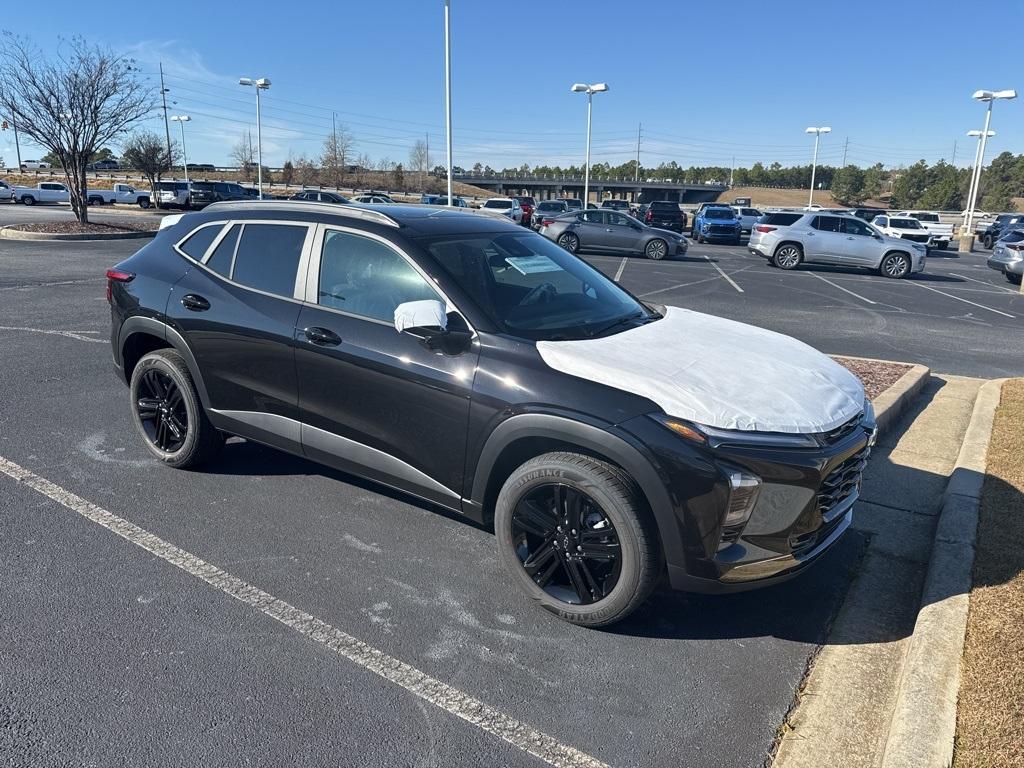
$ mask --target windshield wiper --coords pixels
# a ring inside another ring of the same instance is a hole
[[[642,310],[635,313],[621,317],[589,334],[590,337],[595,337],[626,323],[644,318],[648,322],[654,318],[646,318]]]

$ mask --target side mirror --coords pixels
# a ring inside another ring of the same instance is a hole
[[[447,330],[447,318],[445,305],[437,300],[419,300],[399,304],[394,313],[394,324],[397,332],[406,332],[419,331],[413,335],[424,337],[442,333]]]

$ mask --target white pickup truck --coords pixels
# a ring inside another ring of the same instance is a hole
[[[113,189],[88,189],[87,194],[88,205],[98,205],[118,203],[135,204],[144,209],[151,207],[151,196],[149,191],[137,189],[131,185],[123,183],[115,183]]]
[[[892,217],[912,218],[917,219],[928,232],[933,236],[932,247],[939,249],[946,249],[953,238],[953,224],[941,224],[939,215],[932,211],[912,211],[896,212]]]
[[[13,188],[15,200],[19,201],[26,205],[34,205],[38,203],[57,203],[69,201],[69,193],[67,188],[63,183],[49,182],[41,182],[34,187],[17,186]]]

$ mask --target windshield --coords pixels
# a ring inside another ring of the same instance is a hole
[[[708,219],[731,219],[735,218],[735,213],[730,209],[718,209],[708,208],[704,213],[704,217]]]
[[[890,219],[890,226],[894,228],[905,229],[921,229],[923,228],[918,220],[910,218],[912,219]]]
[[[493,208],[504,209],[512,207],[512,201],[500,200],[487,200],[484,205],[485,208]]]
[[[588,338],[658,318],[630,295],[594,268],[538,234],[501,232],[469,235],[447,235],[422,238],[421,243],[458,285],[499,328],[512,335],[535,340],[556,340]]]

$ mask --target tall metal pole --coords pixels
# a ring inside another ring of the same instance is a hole
[[[641,134],[642,124],[638,123],[638,134],[637,143],[636,162],[634,182],[638,182],[640,163],[640,156]]]
[[[585,169],[584,191],[583,200],[583,207],[586,208],[589,202],[589,179],[590,163],[591,141],[591,123],[592,101],[592,93],[589,89],[587,93],[588,98],[587,119],[587,133],[586,146]]]
[[[846,137],[844,142],[844,146],[842,163],[841,167],[846,167],[846,163],[848,147],[848,137]]]
[[[172,161],[171,146],[171,142],[169,132],[169,124],[167,111],[166,96],[167,89],[165,88],[162,64],[160,61],[159,66],[161,89],[161,93],[165,126],[166,143],[168,167],[169,169]]]
[[[967,221],[967,230],[969,234],[973,231],[973,221],[980,184],[981,171],[984,163],[984,157],[994,99],[989,99],[984,126],[981,137],[977,162],[974,177],[973,191],[970,197],[970,202]]]
[[[446,106],[446,134],[447,190],[447,206],[453,206],[453,199],[452,117],[451,94],[451,58],[450,35],[450,0],[445,0],[445,84]]]
[[[333,138],[332,151],[332,159],[334,170],[336,175],[334,179],[336,186],[338,182],[337,176],[338,175],[338,150],[336,124],[336,113],[332,111],[332,134]]]
[[[189,179],[187,165],[187,155],[185,142],[184,121],[179,121],[181,132],[182,143],[183,163],[186,186],[189,183]]]
[[[957,151],[957,140],[954,140],[952,154],[951,162],[950,164],[955,166],[955,163]]]
[[[815,141],[812,165],[812,172],[808,208],[813,204],[813,199],[816,171],[816,164],[817,160],[820,135],[820,131],[815,131]]]
[[[731,159],[730,175],[729,180],[729,188],[732,189],[734,185],[734,179],[735,159],[734,155]]]
[[[979,135],[973,163],[971,167],[971,173],[967,203],[964,216],[964,221],[962,225],[962,234],[972,234],[967,222],[967,218],[971,211],[971,202],[974,196],[975,190],[977,169],[978,167],[981,148],[981,138]]]
[[[257,132],[258,136],[257,141],[258,163],[258,199],[263,200],[262,179],[262,152],[261,129],[260,104],[260,88],[257,84],[255,88],[256,94],[256,102]]]

